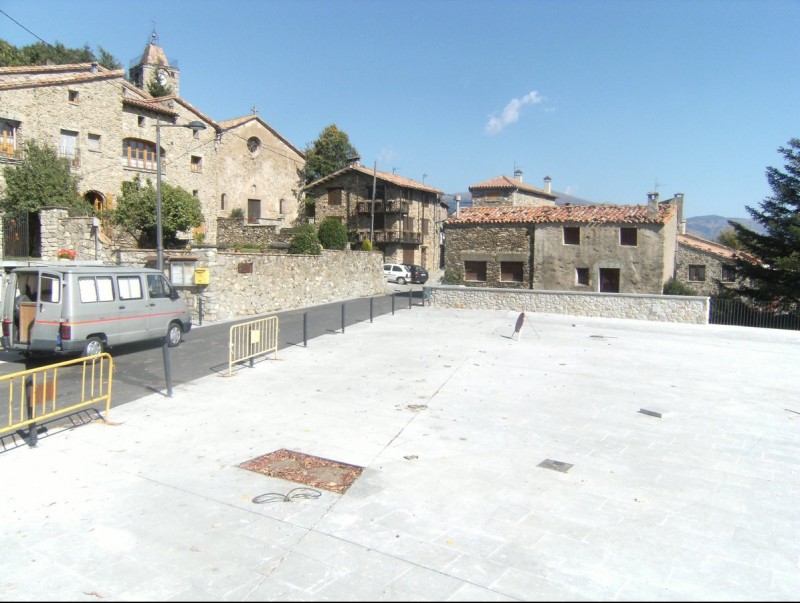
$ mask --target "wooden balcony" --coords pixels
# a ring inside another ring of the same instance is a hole
[[[392,243],[413,244],[418,245],[422,243],[422,233],[417,231],[402,231],[375,229],[373,232],[373,243]],[[362,242],[366,239],[369,239],[370,231],[367,229],[361,229],[356,232],[358,242]]]
[[[389,214],[394,213],[407,214],[410,210],[410,201],[404,200],[389,200],[389,201],[375,200],[375,213],[385,213]],[[357,210],[359,214],[370,214],[372,202],[370,201],[360,201],[357,206]]]

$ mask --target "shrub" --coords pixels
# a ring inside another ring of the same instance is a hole
[[[346,227],[338,219],[329,216],[323,219],[319,226],[318,233],[318,239],[323,248],[330,249],[340,250],[344,249],[348,241]]]
[[[663,291],[664,295],[674,295],[695,296],[699,294],[690,286],[682,281],[672,277],[665,283]]]
[[[231,209],[229,216],[231,218],[236,218],[243,219],[244,217],[244,212],[243,208],[239,207],[236,207]]]
[[[299,254],[320,255],[322,247],[317,236],[316,231],[313,224],[304,224],[298,228],[291,240],[288,249],[288,253],[293,254]]]
[[[463,280],[463,276],[460,267],[456,266],[450,266],[446,267],[443,275],[441,281],[443,284],[456,285],[462,284]]]
[[[364,239],[364,240],[361,245],[361,250],[364,251],[372,251],[373,247],[371,241],[368,239]]]

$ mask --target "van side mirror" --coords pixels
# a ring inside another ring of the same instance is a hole
[[[177,290],[173,288],[172,288],[169,296],[171,300],[177,300],[180,296]]]

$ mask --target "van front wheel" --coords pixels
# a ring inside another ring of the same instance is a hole
[[[87,339],[82,355],[85,357],[91,356],[99,354],[103,352],[103,342],[100,338],[96,337],[91,337]]]
[[[182,336],[182,329],[179,323],[174,322],[169,324],[167,335],[167,342],[169,347],[176,347],[180,344]]]

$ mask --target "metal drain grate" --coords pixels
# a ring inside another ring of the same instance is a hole
[[[564,473],[567,473],[573,466],[573,464],[568,463],[550,459],[547,459],[538,464],[538,467],[540,467]]]
[[[239,467],[269,476],[287,480],[337,493],[344,493],[360,475],[364,468],[285,449],[281,449],[271,453],[249,460],[238,465]]]

